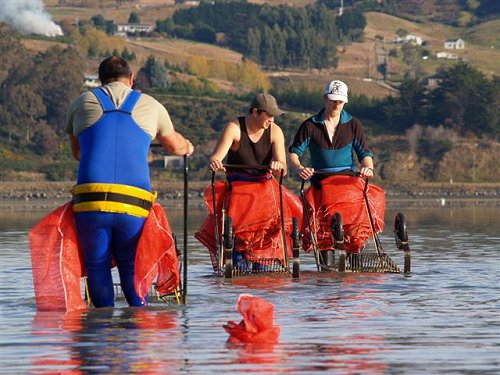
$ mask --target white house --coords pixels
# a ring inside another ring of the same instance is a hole
[[[150,24],[142,24],[129,23],[125,24],[116,24],[117,29],[115,33],[115,35],[125,36],[128,34],[132,34],[136,33],[136,32],[149,34],[150,33],[154,30],[154,25]]]
[[[398,37],[395,42],[398,43],[403,43],[407,42],[411,43],[415,45],[422,45],[423,41],[422,37],[415,35],[408,34],[402,38]]]
[[[439,59],[458,59],[458,56],[454,54],[447,52],[441,51],[436,53],[436,57]]]
[[[175,0],[175,4],[182,4],[191,6],[195,6],[195,7],[199,6],[200,2],[199,0]]]
[[[444,48],[447,49],[464,49],[465,47],[465,41],[460,38],[456,39],[449,39],[444,42]]]
[[[83,86],[86,88],[95,88],[101,86],[101,84],[99,80],[97,75],[85,74],[84,77],[84,81]]]

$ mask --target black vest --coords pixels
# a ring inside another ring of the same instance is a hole
[[[257,143],[252,142],[248,135],[247,129],[245,121],[245,117],[238,117],[241,132],[240,143],[238,150],[234,151],[230,149],[228,153],[227,164],[248,165],[260,165],[267,166],[271,164],[273,153],[272,155],[271,136],[271,127],[265,129],[263,134]]]

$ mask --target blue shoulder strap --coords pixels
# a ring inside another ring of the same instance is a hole
[[[116,111],[117,109],[111,98],[108,96],[102,88],[97,88],[92,91],[97,98],[104,112]],[[141,95],[138,91],[131,91],[127,97],[118,110],[125,113],[131,114],[133,109],[135,106],[138,100]]]
[[[139,92],[135,91],[131,91],[125,100],[120,107],[119,110],[126,113],[131,114],[133,109],[135,106],[138,100],[141,95]]]
[[[97,88],[93,90],[92,91],[92,92],[97,98],[104,112],[112,111],[116,110],[116,107],[111,98],[106,94],[102,88]]]

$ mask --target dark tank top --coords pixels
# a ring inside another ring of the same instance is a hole
[[[238,117],[241,135],[239,148],[235,151],[229,150],[227,161],[228,164],[244,165],[259,165],[266,166],[270,165],[272,158],[271,133],[271,127],[265,129],[260,139],[255,144],[249,137],[245,121],[245,117]],[[242,172],[254,175],[261,175],[266,174],[266,170],[239,169],[227,168],[228,172]]]

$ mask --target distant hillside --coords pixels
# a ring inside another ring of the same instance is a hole
[[[415,22],[422,23],[431,22],[463,27],[468,26],[497,18],[500,14],[500,2],[497,0],[476,0],[472,1],[456,0],[386,0],[382,1],[358,0],[343,0],[344,8],[348,8],[354,6],[363,7],[367,10],[378,11]],[[325,4],[333,9],[337,10],[341,7],[341,2],[337,0],[318,0],[317,3]]]
[[[500,19],[493,20],[484,22],[473,27],[469,30],[465,32],[464,37],[468,40],[475,45],[498,50],[500,47]]]
[[[405,0],[401,1],[395,1],[387,7],[391,7],[394,15],[402,18],[425,23],[430,21],[436,23],[451,24],[459,17],[459,13],[465,11],[466,7],[464,5],[462,0]]]
[[[423,63],[427,73],[431,74],[442,65],[446,66],[454,62],[445,60],[435,60],[436,52],[445,51],[444,42],[448,39],[462,38],[465,42],[465,49],[448,51],[469,62],[487,74],[493,74],[500,75],[500,66],[497,62],[500,58],[500,19],[490,21],[468,28],[458,28],[432,22],[418,23],[409,21],[386,14],[374,12],[366,12],[367,24],[365,31],[365,42],[373,47],[377,36],[383,37],[387,49],[397,48],[393,42],[397,37],[397,30],[403,30],[410,34],[422,37],[425,43],[424,49],[430,52],[432,58]],[[404,69],[399,60],[390,58],[390,63],[396,75],[398,69]]]
[[[453,50],[453,54],[469,62],[488,75],[500,75],[500,66],[497,62],[500,58],[500,18],[467,28],[450,27],[444,24],[425,21],[417,22],[378,12],[365,12],[367,21],[363,42],[355,43],[340,48],[338,52],[339,62],[338,67],[319,70],[283,71],[267,72],[271,82],[286,82],[296,87],[304,86],[311,90],[317,90],[323,86],[326,80],[335,77],[347,82],[352,93],[373,98],[382,98],[397,94],[399,82],[406,73],[408,66],[403,60],[399,51],[402,47],[393,43],[401,30],[422,37],[426,44],[421,48],[431,55],[430,59],[420,61],[421,68],[426,75],[431,76],[444,67],[451,66],[456,60],[435,59],[436,53],[444,50],[443,45],[445,40],[459,37],[465,39],[466,47],[463,51]],[[194,79],[198,76],[208,79],[220,90],[230,93],[241,91],[241,85],[226,76],[218,75],[214,72],[227,70],[227,66],[236,67],[241,62],[242,54],[217,46],[178,39],[156,38],[130,38],[125,42],[129,51],[136,54],[138,60],[131,63],[134,70],[138,71],[149,55],[153,55],[158,61],[185,67],[183,74],[177,75],[177,79],[185,80]],[[138,7],[126,2],[119,6],[113,6],[93,7],[76,7],[60,6],[58,2],[47,3],[48,9],[59,22],[76,19],[86,20],[97,14],[101,14],[106,18],[114,19],[118,22],[125,22],[130,12],[137,12],[143,22],[153,22],[158,18],[164,18],[180,7],[173,2],[137,1]],[[382,83],[376,50],[380,47],[385,52],[388,64],[386,81]],[[40,51],[54,44],[48,40],[36,40],[24,39],[24,43],[27,48],[34,51]],[[99,58],[87,60],[87,73],[95,73]],[[205,70],[192,69],[193,65],[218,64],[222,67]],[[409,7],[410,2],[399,1],[398,9],[402,12]],[[66,0],[67,5],[84,3]],[[422,1],[415,1],[420,6],[424,5]],[[278,0],[271,4],[282,4]],[[454,2],[447,2],[448,6]],[[426,9],[430,10],[430,4]]]
[[[429,22],[424,15],[438,14],[453,7],[458,11],[463,8],[457,5],[458,1],[398,1],[395,11],[405,15],[413,6],[415,14],[420,14],[419,22],[411,21],[391,15],[377,12],[366,12],[367,25],[364,31],[364,41],[341,47],[338,54],[339,64],[337,68],[314,70],[268,72],[272,80],[286,78],[291,84],[321,87],[328,78],[335,77],[345,80],[352,88],[352,92],[380,98],[391,95],[408,68],[400,56],[392,56],[402,47],[392,43],[398,37],[397,32],[402,30],[422,37],[426,44],[421,48],[429,53],[431,58],[421,62],[421,67],[426,75],[432,75],[441,68],[452,65],[455,60],[435,59],[436,53],[444,50],[443,46],[445,39],[460,38],[465,39],[466,47],[463,51],[450,51],[458,57],[468,61],[488,75],[500,75],[500,65],[496,63],[500,58],[500,20],[498,19],[465,28],[452,27],[441,23]],[[130,38],[128,48],[139,56],[135,69],[141,65],[149,54],[153,54],[159,61],[171,61],[187,65],[190,56],[202,56],[210,60],[230,61],[235,64],[241,58],[241,54],[211,45],[171,39]],[[125,2],[118,6],[109,6],[97,7],[97,1],[87,3],[96,3],[94,8],[59,6],[57,1],[48,2],[48,9],[56,20],[88,19],[97,14],[102,14],[105,18],[123,22],[132,11],[137,12],[143,21],[152,23],[157,19],[167,17],[180,7],[171,2],[144,1],[135,1],[137,7]],[[388,70],[386,78],[390,86],[377,82],[381,77],[376,49],[381,44],[388,59]],[[212,79],[221,90],[234,91],[234,84],[218,77],[206,76]],[[76,1],[66,0],[67,5],[84,4],[83,0]],[[283,4],[283,1],[267,1],[271,4]],[[90,72],[96,67],[94,62],[89,67]],[[295,5],[305,5],[309,2],[296,2]],[[354,3],[346,0],[346,4]]]

